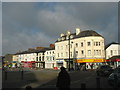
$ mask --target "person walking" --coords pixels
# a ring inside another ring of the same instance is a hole
[[[57,80],[56,86],[58,90],[70,90],[70,77],[68,73],[64,67],[59,68],[61,69],[61,70],[58,75]]]

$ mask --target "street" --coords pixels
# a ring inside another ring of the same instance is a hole
[[[3,74],[2,79],[3,77],[3,88],[24,88],[29,85],[30,86],[33,88],[56,88],[56,83],[57,79],[56,79],[59,72],[59,70],[46,70],[42,69],[44,70],[38,70],[24,71],[23,77],[23,81],[21,77],[21,72],[19,71],[9,71],[7,74],[7,80],[5,80],[5,72],[1,73]],[[70,71],[69,74],[71,78],[71,86],[69,87],[74,88],[81,88],[81,84],[84,83],[86,86],[86,88],[97,88],[96,79],[97,77],[95,71]],[[100,77],[100,88],[107,88],[112,89],[113,87],[109,85],[108,86],[107,77]]]

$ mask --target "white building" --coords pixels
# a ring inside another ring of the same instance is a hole
[[[42,50],[38,50],[30,51],[25,51],[18,53],[17,52],[14,56],[13,54],[13,61],[16,61],[24,67],[28,67],[35,68],[35,67],[40,68],[45,68],[44,54],[45,50],[46,49]]]
[[[120,55],[120,44],[118,43],[113,42],[107,45],[106,46],[105,50],[106,48],[106,59],[109,59],[107,60],[112,59],[113,59],[114,56],[114,60],[115,61],[111,60],[111,64],[115,67],[119,65],[120,65],[120,59],[119,61],[120,58],[118,58]],[[116,58],[116,59],[115,60],[115,58]]]
[[[106,59],[108,59],[112,57],[113,56],[115,56],[120,55],[120,44],[118,43],[112,42],[114,43],[111,43],[106,46]]]
[[[78,27],[76,30],[76,33],[72,33],[72,35],[68,30],[67,34],[61,34],[57,41],[55,43],[56,60],[56,64],[58,68],[62,66],[66,67],[67,69],[69,65],[69,55],[70,57],[70,68],[76,68],[74,69],[85,66],[87,70],[88,69],[91,69],[91,65],[93,65],[94,70],[96,67],[97,66],[103,62],[104,62],[105,55],[104,46],[104,39],[101,35],[96,32],[92,30],[80,31],[80,30]],[[70,46],[70,50],[69,52],[69,47]],[[69,41],[70,41],[70,45],[69,45]],[[70,36],[70,40],[69,39]]]
[[[55,49],[48,49],[50,50],[46,50],[45,55],[45,60],[44,58],[45,62],[45,68],[50,69],[54,69],[56,66],[55,53]]]

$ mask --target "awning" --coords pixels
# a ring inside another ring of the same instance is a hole
[[[97,58],[93,59],[77,59],[73,61],[76,63],[98,63],[105,62],[105,59],[101,58]]]
[[[120,59],[107,59],[106,62],[113,62],[117,61],[120,62]]]

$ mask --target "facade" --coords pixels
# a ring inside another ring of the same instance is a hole
[[[45,68],[50,69],[54,69],[56,66],[55,53],[55,49],[54,48],[52,49],[46,50],[45,55],[45,60],[44,58],[45,62]]]
[[[62,66],[66,67],[67,69],[69,66],[69,57],[70,59],[70,68],[74,68],[75,69],[85,67],[85,69],[91,69],[91,65],[95,67],[92,68],[96,69],[99,64],[103,64],[101,63],[104,62],[105,58],[104,43],[104,39],[101,35],[96,32],[92,30],[80,31],[80,30],[78,27],[76,30],[76,33],[72,33],[72,35],[68,30],[67,34],[61,34],[57,41],[55,43],[56,60],[56,64],[58,68]]]
[[[5,67],[9,65],[10,66],[12,66],[12,60],[13,54],[6,54],[4,57],[3,62]]]
[[[118,43],[112,42],[114,43],[111,43],[105,46],[107,47],[105,48],[106,54],[106,59],[108,59],[112,57],[113,56],[115,56],[120,55],[120,44]]]
[[[39,68],[45,68],[44,55],[45,50],[41,49],[43,50],[37,50],[29,51],[25,51],[18,53],[17,52],[14,56],[13,54],[13,62],[16,62],[18,66],[22,65],[20,66],[25,67],[36,68],[34,67]]]
[[[105,50],[106,52],[105,56],[106,55],[107,62],[112,62],[110,64],[114,67],[118,67],[116,66],[120,65],[120,59],[119,61],[120,57],[120,44],[118,43],[113,42],[107,45],[106,46]]]
[[[46,50],[43,50],[36,53],[37,54],[36,59],[35,63],[36,61],[36,67],[39,68],[45,68],[45,59],[44,61],[45,53],[44,55],[45,51]]]

